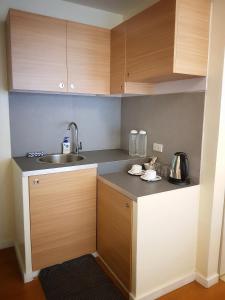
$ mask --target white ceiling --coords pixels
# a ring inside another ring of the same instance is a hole
[[[138,10],[139,7],[144,9],[145,8],[156,2],[156,0],[63,0],[66,1],[71,2],[77,4],[107,11],[123,15],[127,15],[130,11]]]

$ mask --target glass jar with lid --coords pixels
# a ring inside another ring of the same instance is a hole
[[[129,154],[130,156],[134,156],[137,155],[137,139],[138,131],[136,130],[131,130],[129,134]]]
[[[141,157],[146,157],[147,155],[147,135],[146,131],[142,130],[140,130],[137,136],[137,155]]]

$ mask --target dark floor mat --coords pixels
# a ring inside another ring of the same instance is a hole
[[[126,300],[121,293],[99,266],[92,255],[86,255],[79,258],[68,261],[64,263],[43,269],[39,274],[39,278],[46,296],[46,300]]]

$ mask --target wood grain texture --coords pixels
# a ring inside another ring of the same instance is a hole
[[[211,4],[211,0],[176,0],[176,20],[175,49],[174,68],[174,72],[177,73],[190,74],[200,76],[206,76],[207,74],[208,51],[209,35],[209,27]]]
[[[12,51],[11,40],[10,33],[11,29],[10,22],[10,13],[8,13],[6,21],[6,43],[7,61],[7,74],[8,86],[9,90],[12,90],[12,54],[11,49]]]
[[[96,261],[98,264],[107,275],[112,281],[115,286],[120,290],[123,295],[125,299],[129,300],[130,299],[129,297],[129,293],[124,287],[117,279],[116,277],[115,279],[115,276],[111,271],[105,264],[100,256],[97,256],[96,259]]]
[[[131,288],[131,272],[132,244],[132,201],[100,180],[98,180],[98,189],[97,212],[97,250],[100,256],[106,263],[121,281],[129,292]]]
[[[9,53],[11,64],[10,78],[12,90],[29,90],[38,91],[61,92],[66,92],[67,88],[67,76],[66,53],[66,21],[34,14],[13,10],[9,10],[9,27],[10,49]],[[64,84],[64,88],[60,88],[59,85],[62,81]]]
[[[207,72],[208,48],[209,28],[211,0],[202,0],[198,1],[192,0],[162,0],[127,21],[126,46],[126,81],[135,82],[151,82],[151,83],[183,79],[188,79],[201,76],[206,76]]]
[[[111,30],[111,49],[110,72],[110,93],[113,94],[143,95],[147,95],[152,93],[153,86],[149,83],[131,82],[125,82],[126,50],[126,21],[120,25],[116,27]]]
[[[124,92],[125,72],[125,55],[126,47],[125,43],[126,39],[125,33],[126,29],[126,25],[127,24],[123,23],[122,24],[116,27],[111,30],[111,44],[110,71],[110,93],[113,94],[119,94]]]
[[[153,82],[161,81],[162,77],[173,72],[174,35],[175,21],[175,12],[176,0],[161,0],[161,1],[128,20],[127,23],[127,40],[126,44],[127,48],[126,55],[126,81],[135,82]]]
[[[74,22],[68,22],[67,27],[67,53],[68,75],[68,91],[74,93],[103,94],[109,94],[110,90],[110,30]],[[72,83],[75,88],[70,88]]]
[[[32,264],[33,270],[37,270],[47,266],[53,265],[89,253],[96,252],[96,169],[83,170],[29,177],[30,199],[31,232],[32,252]],[[35,179],[39,179],[39,184],[34,184]]]
[[[149,83],[130,82],[125,82],[124,84],[125,88],[124,90],[124,94],[139,95],[150,95],[152,94],[154,89],[154,85]]]
[[[2,300],[31,300],[29,299],[36,300],[46,300],[43,289],[42,289],[40,281],[38,279],[26,284],[24,284],[18,264],[16,254],[14,248],[8,248],[0,251],[0,298]]]

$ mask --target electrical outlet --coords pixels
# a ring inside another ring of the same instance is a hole
[[[163,152],[163,144],[153,143],[153,151],[159,152]]]

